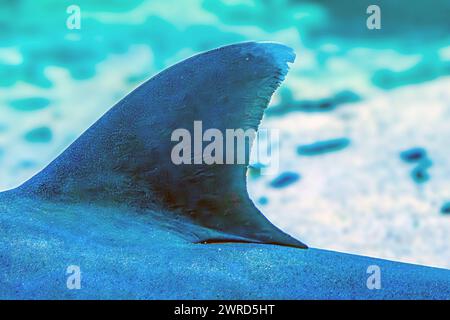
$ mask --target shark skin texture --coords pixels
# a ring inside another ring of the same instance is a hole
[[[248,163],[240,165],[174,165],[170,158],[173,143],[170,139],[171,132],[178,128],[192,129],[193,121],[202,121],[204,129],[257,129],[271,96],[283,80],[295,56],[291,49],[279,44],[249,42],[224,47],[196,55],[165,70],[140,86],[113,107],[47,167],[18,188],[0,193],[0,298],[7,299],[418,299],[450,299],[450,271],[310,248],[275,227],[254,206],[246,191],[246,172]],[[66,269],[70,265],[78,265],[81,271],[81,290],[68,290]],[[382,289],[370,290],[367,286],[367,268],[372,265],[380,267]]]

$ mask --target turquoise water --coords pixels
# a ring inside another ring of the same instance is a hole
[[[295,48],[314,50],[313,62],[298,69],[308,73],[308,77],[321,77],[323,86],[327,83],[321,76],[334,73],[326,66],[330,60],[352,58],[357,73],[368,73],[372,85],[385,89],[429,80],[450,73],[449,60],[441,57],[438,52],[449,44],[450,30],[447,13],[450,9],[449,1],[434,1],[432,5],[423,5],[421,1],[376,1],[382,9],[382,29],[374,31],[366,28],[366,9],[370,1],[297,1],[218,1],[214,0],[198,1],[130,1],[113,1],[105,5],[103,1],[77,1],[81,11],[81,29],[71,31],[66,28],[67,8],[70,3],[65,1],[11,1],[1,1],[0,21],[1,25],[0,42],[3,60],[0,79],[2,87],[11,87],[22,81],[44,88],[52,87],[52,81],[43,73],[46,67],[52,65],[68,69],[72,78],[80,80],[95,76],[95,66],[113,53],[126,53],[132,45],[141,44],[148,46],[153,53],[154,60],[147,70],[130,78],[131,82],[148,77],[148,73],[165,68],[174,61],[195,52],[202,51],[233,42],[248,40],[270,40],[281,41]],[[394,59],[398,54],[398,60],[403,56],[414,57],[414,62],[400,70],[395,70],[396,65]],[[385,49],[392,55],[388,61],[372,61],[373,56]],[[367,50],[355,53],[356,48]]]

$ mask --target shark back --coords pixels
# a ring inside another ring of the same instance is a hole
[[[174,145],[171,134],[177,129],[186,129],[193,133],[194,121],[201,121],[203,130],[214,128],[223,132],[227,129],[257,129],[272,95],[283,80],[288,70],[288,62],[294,62],[295,56],[291,49],[279,44],[250,42],[223,47],[194,56],[165,70],[144,83],[120,101],[86,131],[58,157],[44,169],[17,189],[21,196],[36,197],[50,201],[79,202],[100,205],[118,204],[151,212],[164,212],[165,224],[176,226],[178,221],[189,221],[197,231],[177,230],[182,233],[186,233],[192,242],[213,242],[236,241],[277,244],[305,248],[304,244],[284,233],[271,224],[258,210],[249,198],[246,189],[246,175],[248,156],[242,164],[214,164],[196,163],[194,154],[192,164],[175,164],[171,157]]]

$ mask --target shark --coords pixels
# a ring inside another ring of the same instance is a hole
[[[45,168],[17,188],[0,193],[0,298],[7,299],[399,299],[450,299],[450,271],[446,270],[311,248],[273,225],[254,205],[247,192],[246,184],[247,160],[242,164],[174,164],[171,160],[171,133],[178,128],[192,128],[194,122],[201,121],[204,129],[252,129],[257,130],[272,96],[284,79],[296,57],[293,50],[281,44],[269,42],[248,42],[230,45],[195,55],[166,69],[142,84],[116,104]],[[75,289],[68,284],[68,270],[74,266],[79,270],[79,284]],[[378,286],[370,286],[374,265],[378,273]]]

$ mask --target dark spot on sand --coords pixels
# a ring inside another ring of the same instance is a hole
[[[404,162],[408,163],[417,164],[412,170],[410,174],[414,182],[421,184],[426,182],[431,178],[427,170],[432,166],[432,162],[428,156],[427,152],[424,148],[420,147],[414,147],[401,152],[400,157]]]
[[[49,106],[50,104],[50,100],[46,98],[40,97],[32,97],[30,98],[26,98],[13,100],[9,102],[10,107],[18,111],[34,111],[43,109]]]
[[[404,161],[408,163],[411,163],[416,162],[423,159],[427,156],[427,153],[425,149],[420,147],[416,147],[401,152],[400,154],[400,158]]]
[[[261,197],[260,197],[258,201],[259,203],[259,204],[263,205],[267,205],[269,201],[267,197],[263,196]]]
[[[420,184],[426,182],[430,179],[430,174],[429,176],[428,170],[431,165],[431,161],[423,161],[420,163],[411,171],[411,176],[416,183]]]
[[[270,186],[274,188],[283,188],[288,186],[294,183],[300,179],[300,175],[298,173],[292,172],[285,172],[281,174],[270,183]]]
[[[445,203],[444,204],[441,208],[441,210],[440,210],[442,214],[450,215],[450,201],[449,201]]]
[[[31,130],[27,132],[24,136],[26,141],[33,143],[45,143],[51,141],[53,134],[50,128],[44,126],[42,127],[38,127]]]
[[[345,90],[337,93],[333,96],[315,100],[294,100],[291,92],[286,89],[281,94],[281,103],[267,109],[265,114],[272,115],[283,115],[290,112],[330,112],[342,105],[359,101],[362,99],[357,94],[349,90]]]
[[[313,156],[331,152],[335,152],[341,150],[345,148],[350,144],[350,140],[346,138],[339,138],[335,139],[319,141],[311,144],[302,145],[297,148],[297,153],[302,156]]]

